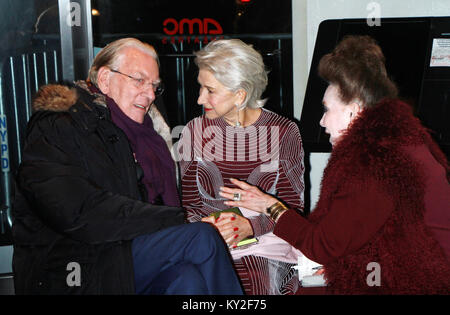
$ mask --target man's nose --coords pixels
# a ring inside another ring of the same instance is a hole
[[[154,93],[153,86],[151,85],[142,90],[142,92],[146,97],[150,99],[150,102],[153,102],[156,98],[155,91]]]

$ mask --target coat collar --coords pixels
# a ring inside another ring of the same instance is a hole
[[[399,100],[393,99],[385,99],[372,108],[367,108],[362,111],[358,118],[353,121],[349,127],[343,134],[341,140],[333,147],[332,155],[344,156],[352,152],[368,156],[371,155],[376,155],[401,146],[418,145],[424,143],[425,129],[421,124],[419,119],[414,116],[411,106]]]
[[[383,181],[394,178],[405,178],[409,176],[407,168],[411,169],[412,162],[403,149],[406,146],[415,146],[430,142],[426,130],[412,113],[412,108],[407,104],[399,100],[384,100],[372,108],[364,109],[343,134],[341,138],[333,147],[329,161],[324,171],[321,192],[321,196],[329,196],[343,185],[354,183],[355,180],[363,182],[368,179],[373,179]]]

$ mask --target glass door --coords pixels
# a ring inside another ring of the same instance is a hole
[[[91,24],[91,8],[89,0],[72,1],[68,0],[1,0],[0,5],[0,149],[1,155],[0,166],[0,246],[11,244],[11,227],[12,223],[11,208],[13,189],[13,179],[21,160],[21,152],[27,123],[32,114],[32,108],[31,103],[34,95],[41,85],[63,81],[70,81],[86,78],[93,54]]]

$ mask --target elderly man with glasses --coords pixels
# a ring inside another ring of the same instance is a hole
[[[152,46],[130,37],[110,43],[95,58],[87,80],[76,82],[72,85],[46,85],[39,90],[33,103],[34,113],[29,122],[21,163],[17,175],[15,200],[13,210],[14,221],[13,225],[14,247],[13,268],[16,294],[242,294],[242,290],[220,235],[207,223],[185,224],[185,214],[180,205],[176,182],[175,165],[169,152],[171,140],[167,125],[154,104],[155,100],[163,91],[159,73],[158,57]]]

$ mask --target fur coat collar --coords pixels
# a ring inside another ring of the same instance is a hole
[[[398,100],[392,100],[386,99],[373,108],[365,109],[343,134],[340,141],[334,147],[328,164],[324,172],[324,178],[333,173],[335,177],[338,171],[341,178],[356,177],[363,179],[369,176],[383,182],[387,180],[394,183],[404,182],[409,178],[413,181],[418,181],[422,182],[419,167],[412,162],[403,148],[426,145],[436,160],[446,169],[448,179],[450,174],[450,168],[445,156],[431,137],[428,131],[422,125],[419,119],[414,117],[411,106]],[[414,174],[411,174],[411,169],[415,170]]]

